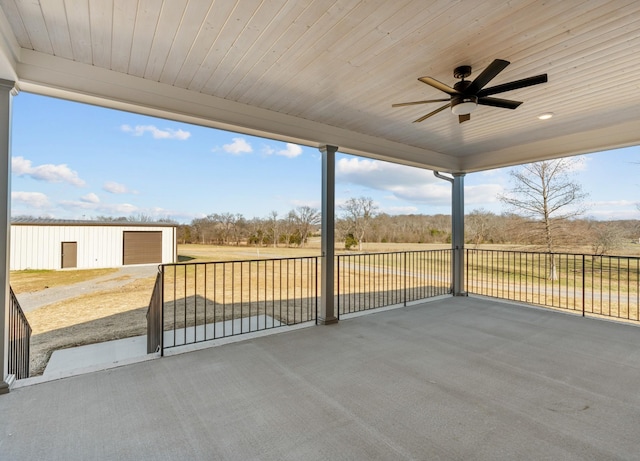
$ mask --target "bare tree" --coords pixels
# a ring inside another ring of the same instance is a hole
[[[269,237],[267,227],[267,221],[257,218],[253,218],[249,220],[245,220],[245,224],[247,233],[247,243],[254,245],[257,247],[262,246]]]
[[[592,241],[592,250],[594,254],[602,256],[623,246],[625,241],[624,229],[615,223],[609,222],[602,222],[600,223],[591,223]]]
[[[297,230],[300,235],[300,246],[304,246],[309,236],[312,232],[321,222],[321,215],[318,209],[307,206],[301,206],[292,211],[295,217],[294,219],[296,224]]]
[[[492,240],[493,228],[495,227],[496,215],[482,208],[471,211],[465,218],[465,225],[467,237],[475,246],[477,248],[479,244]]]
[[[276,248],[280,238],[281,227],[281,223],[278,218],[278,214],[275,210],[270,213],[268,220],[268,227],[272,240],[273,247]]]
[[[571,177],[578,160],[574,158],[563,158],[524,165],[518,169],[510,172],[512,178],[513,186],[506,194],[498,196],[500,200],[511,208],[516,213],[522,214],[540,224],[547,250],[551,255],[549,279],[557,280],[555,259],[553,254],[554,248],[554,231],[559,223],[564,220],[576,217],[584,212],[581,203],[586,196],[582,191],[581,185],[574,181]]]
[[[362,245],[373,219],[377,213],[377,207],[374,203],[372,198],[368,197],[349,198],[340,208],[344,211],[344,219],[348,225],[350,231],[358,241],[359,251],[362,251]]]

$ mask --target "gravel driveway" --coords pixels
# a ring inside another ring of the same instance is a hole
[[[119,268],[116,272],[86,281],[74,284],[56,287],[29,293],[15,294],[24,312],[32,311],[46,305],[98,291],[114,289],[127,284],[137,279],[152,277],[158,272],[158,266],[154,264],[152,265],[143,265],[127,266]]]

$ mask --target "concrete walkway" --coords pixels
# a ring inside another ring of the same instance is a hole
[[[87,370],[96,371],[102,369],[112,368],[121,364],[148,359],[147,348],[147,335],[142,335],[128,338],[57,350],[53,352],[43,373],[44,379],[35,381],[43,381],[83,373]],[[164,343],[167,348],[175,347],[179,348],[183,345],[197,344],[202,347],[205,338],[223,338],[241,334],[251,334],[245,332],[261,332],[265,334],[274,333],[273,328],[282,326],[280,322],[269,316],[260,315],[213,323],[175,330],[165,331],[164,336]]]
[[[122,286],[140,278],[145,278],[154,276],[158,270],[157,264],[147,265],[124,266],[120,268],[115,272],[86,281],[74,284],[54,287],[30,293],[17,293],[16,296],[24,312],[29,312],[49,304],[80,296],[97,291],[114,289]]]
[[[640,328],[472,297],[440,299],[434,302],[343,320],[336,325],[311,327],[12,390],[0,398],[0,451],[2,459],[93,460],[419,460],[639,460],[638,429],[640,425]]]

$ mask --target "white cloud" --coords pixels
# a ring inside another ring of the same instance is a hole
[[[414,206],[396,206],[394,207],[386,207],[380,210],[383,212],[392,215],[414,214],[418,214],[418,208]]]
[[[74,211],[74,210],[89,211],[93,211],[100,214],[119,216],[131,214],[139,211],[138,207],[134,205],[126,203],[120,203],[114,204],[86,201],[84,197],[79,200],[64,200],[59,202],[59,205],[64,209]]]
[[[126,185],[112,181],[104,182],[102,189],[109,193],[116,194],[120,194],[135,193],[135,191],[130,190]]]
[[[24,205],[31,207],[40,209],[49,207],[50,203],[48,198],[45,194],[38,192],[30,192],[16,191],[11,193],[11,197],[12,201]]]
[[[33,166],[31,161],[20,156],[12,158],[12,173],[18,176],[28,176],[36,180],[52,183],[66,183],[80,187],[85,185],[85,181],[79,178],[78,173],[72,170],[65,164],[53,165],[55,164],[45,164]]]
[[[504,193],[504,189],[502,185],[498,184],[480,184],[482,185],[466,186],[464,194],[465,198],[465,203],[470,204],[484,204],[498,202],[498,195]]]
[[[434,205],[451,206],[451,187],[450,183],[436,177],[431,170],[428,170],[374,160],[355,158],[341,158],[336,165],[336,179],[340,182],[345,182],[381,191],[390,192],[393,196],[384,198],[409,201],[415,203]],[[490,183],[465,187],[465,202],[469,204],[485,204],[497,202],[497,195],[503,192],[503,186],[494,182]],[[392,214],[411,213],[419,211],[413,207],[407,206],[405,212],[401,206]]]
[[[223,150],[228,153],[235,155],[240,155],[244,153],[250,153],[254,150],[249,143],[243,138],[232,138],[233,143],[223,145]]]
[[[292,199],[288,202],[295,208],[303,206],[306,206],[317,209],[321,209],[321,201],[317,200],[306,200],[296,199]]]
[[[285,149],[276,151],[276,155],[284,156],[290,158],[294,158],[302,154],[302,149],[300,145],[290,143],[286,143],[286,147]]]
[[[81,201],[88,203],[99,203],[100,201],[99,197],[94,193],[90,193],[80,198]]]
[[[121,126],[121,130],[124,132],[130,133],[135,136],[141,136],[146,132],[151,133],[154,139],[169,139],[186,140],[191,136],[190,132],[180,129],[176,130],[168,128],[164,129],[160,129],[153,125],[136,125],[134,128],[126,124]]]
[[[439,183],[442,181],[435,177],[432,171],[428,170],[374,160],[354,158],[349,159],[345,158],[341,158],[336,165],[336,178],[339,182],[350,183],[381,190],[388,190],[392,187],[399,185],[407,186]]]
[[[299,156],[304,152],[301,146],[296,144],[290,143],[286,143],[284,149],[277,150],[272,147],[268,145],[262,146],[261,151],[266,156],[274,155],[285,156],[283,157],[294,158]]]
[[[571,172],[577,172],[586,171],[588,168],[588,163],[592,160],[589,157],[582,155],[573,157],[568,160],[570,161],[568,170]]]
[[[594,201],[587,203],[587,216],[599,220],[628,219],[640,219],[640,211],[637,207],[637,202],[629,200],[614,200],[610,201]]]
[[[432,171],[374,160],[354,158],[341,158],[336,165],[336,181],[344,183],[349,183],[381,191],[391,192],[395,198],[421,203],[436,204],[450,204],[451,190],[450,184],[435,177]]]
[[[448,182],[441,184],[431,184],[407,186],[399,185],[389,186],[386,190],[391,191],[397,198],[412,202],[435,205],[447,205],[451,203],[451,187]]]

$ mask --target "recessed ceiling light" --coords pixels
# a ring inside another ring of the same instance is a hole
[[[540,115],[537,117],[541,120],[547,120],[553,117],[555,115],[551,112],[547,112]]]

